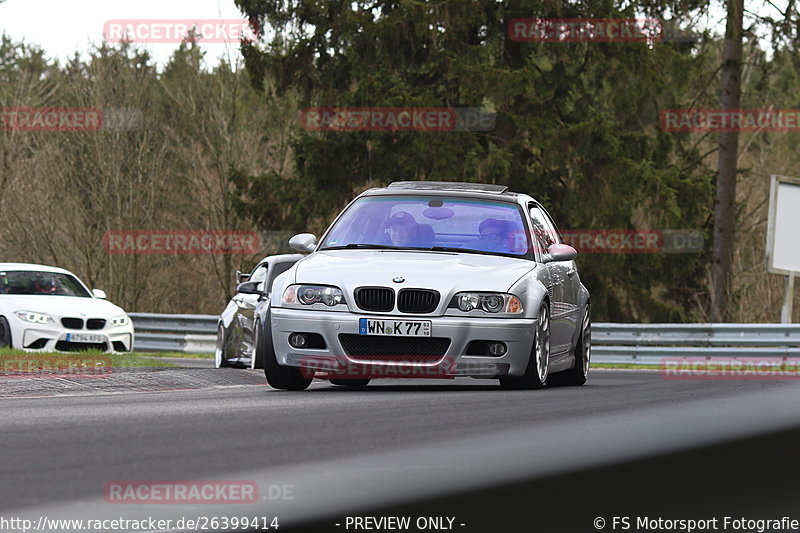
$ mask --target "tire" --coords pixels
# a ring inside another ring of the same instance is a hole
[[[222,324],[218,324],[217,335],[215,350],[215,368],[222,368],[230,366],[224,356],[225,354],[225,330]]]
[[[264,369],[264,351],[266,348],[265,344],[268,340],[271,346],[271,339],[264,338],[263,328],[261,324],[261,320],[256,316],[253,337],[253,341],[254,347],[251,366],[251,369]]]
[[[501,387],[508,389],[522,390],[541,389],[546,386],[548,374],[550,350],[550,314],[547,302],[542,302],[537,318],[534,345],[524,376],[509,376],[500,378]]]
[[[548,379],[548,384],[563,386],[579,386],[585,384],[588,376],[591,356],[591,307],[587,304],[586,311],[581,325],[581,329],[574,353],[575,361],[575,366],[568,370],[554,374]]]
[[[0,349],[7,348],[12,348],[13,344],[10,325],[5,317],[0,317]]]
[[[330,383],[334,385],[352,388],[364,388],[369,384],[370,380],[368,377],[364,379],[329,379]]]
[[[268,383],[272,388],[277,389],[296,391],[301,391],[307,389],[313,380],[304,376],[300,368],[278,365],[271,341],[267,347],[265,342],[261,342],[263,356],[265,377]]]

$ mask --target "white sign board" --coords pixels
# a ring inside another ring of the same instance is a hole
[[[800,273],[800,179],[773,175],[771,183],[766,253],[767,261],[767,272],[779,274],[785,274]]]

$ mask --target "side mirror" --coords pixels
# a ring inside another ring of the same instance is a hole
[[[304,233],[293,236],[289,241],[289,244],[292,249],[302,252],[313,252],[317,244],[317,239],[315,235],[308,233]]]
[[[243,283],[249,280],[251,274],[247,273],[241,273],[243,272],[237,270],[236,273],[236,279],[239,284]]]
[[[253,281],[248,281],[239,284],[236,289],[237,293],[246,294],[250,294],[262,296],[265,294],[257,287],[263,282]]]
[[[544,258],[543,262],[547,263],[557,261],[569,261],[574,260],[577,256],[577,251],[571,246],[564,244],[554,244],[547,248],[547,253]]]
[[[107,295],[104,290],[98,289],[94,289],[93,288],[92,293],[95,298],[102,299],[107,299]]]

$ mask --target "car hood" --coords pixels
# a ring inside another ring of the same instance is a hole
[[[432,288],[446,294],[452,291],[508,291],[516,281],[536,267],[536,263],[529,260],[478,254],[422,251],[366,250],[317,251],[296,264],[295,283],[324,284],[339,286],[346,294],[360,286],[386,286],[424,288]],[[392,282],[395,277],[402,277],[405,281],[401,283]]]
[[[17,295],[0,295],[0,313],[12,313],[16,311],[29,311],[45,313],[59,317],[80,317],[83,313],[88,318],[108,318],[126,313],[121,308],[105,300],[94,298],[85,298],[61,296]]]

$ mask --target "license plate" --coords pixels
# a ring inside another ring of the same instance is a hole
[[[359,335],[377,335],[411,337],[431,337],[431,321],[382,320],[378,320],[363,318],[359,319]]]
[[[100,343],[104,342],[104,339],[102,335],[94,334],[70,333],[66,333],[66,341],[69,342]]]

